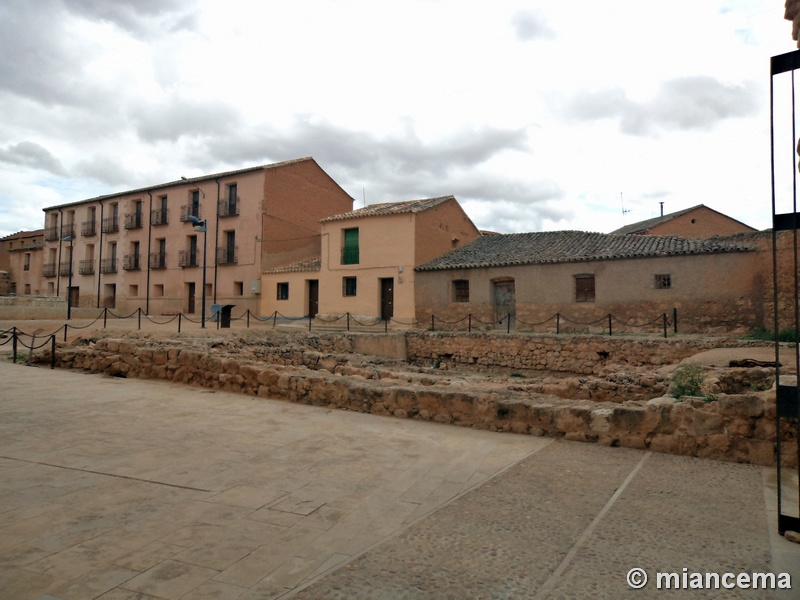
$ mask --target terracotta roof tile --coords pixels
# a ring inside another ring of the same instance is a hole
[[[745,252],[758,250],[758,233],[750,233],[704,239],[689,239],[672,236],[650,236],[594,233],[578,231],[558,231],[511,234],[487,235],[416,268],[420,271],[490,267],[535,264],[577,262],[665,256],[709,254],[731,252]]]
[[[325,218],[319,222],[326,222],[366,217],[391,215],[409,213],[415,213],[424,211],[450,200],[455,200],[453,195],[425,199],[373,204],[363,208]]]
[[[273,274],[296,272],[319,271],[321,268],[321,261],[320,257],[316,257],[268,270],[264,273]]]

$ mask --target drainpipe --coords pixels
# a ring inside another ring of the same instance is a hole
[[[100,308],[102,268],[103,244],[103,230],[104,206],[101,199],[98,202],[100,206],[100,224],[98,260],[98,268],[97,273],[98,277],[97,288],[97,308]]]
[[[145,311],[146,315],[150,315],[149,303],[150,299],[150,269],[151,271],[150,262],[151,247],[152,231],[152,192],[148,191],[149,199],[148,231],[148,239],[146,260],[147,264],[146,283],[146,306]]]
[[[219,222],[220,216],[219,212],[220,206],[220,183],[218,178],[214,178],[217,185],[217,193],[216,212],[215,235],[214,264],[213,304],[217,304],[217,286],[218,262],[216,253],[219,246]]]
[[[59,215],[59,223],[58,227],[59,237],[57,257],[57,285],[56,296],[60,298],[60,277],[61,265],[62,249],[63,227],[63,212],[61,208],[58,209]]]

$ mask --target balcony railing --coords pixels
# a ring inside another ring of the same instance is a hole
[[[84,275],[90,275],[94,274],[95,270],[95,261],[92,259],[85,260],[80,260],[79,265],[79,274]]]
[[[166,253],[151,253],[149,257],[149,263],[151,269],[166,269]]]
[[[125,226],[124,224],[126,230],[142,228],[143,226],[143,219],[141,213],[134,212],[125,214]]]
[[[133,270],[140,270],[141,268],[140,254],[136,253],[136,254],[125,255],[123,258],[123,269],[128,271]]]
[[[67,276],[71,275],[72,265],[70,261],[63,261],[59,263],[59,274],[62,276]]]
[[[73,222],[68,224],[63,224],[61,230],[61,235],[62,239],[69,236],[74,238],[75,234],[75,228]]]
[[[59,234],[60,230],[59,227],[50,227],[46,228],[44,233],[45,241],[57,241],[59,238]]]
[[[228,265],[237,263],[238,246],[236,247],[218,247],[216,250],[216,265]]]
[[[239,216],[239,198],[225,198],[219,200],[218,207],[218,213],[220,217]]]
[[[198,252],[191,250],[181,250],[179,257],[179,267],[198,267]]]
[[[151,212],[150,221],[152,226],[167,225],[168,223],[168,215],[167,210],[157,209],[153,209]]]
[[[359,247],[343,247],[341,257],[341,264],[359,264]]]
[[[193,216],[199,219],[201,218],[200,216],[201,212],[199,207],[193,207],[193,205],[182,205],[181,208],[181,214],[180,218],[181,222],[189,222],[189,216]]]
[[[44,277],[55,277],[57,274],[57,263],[44,263],[42,272]]]
[[[89,237],[97,235],[97,225],[96,220],[91,220],[89,221],[83,221],[81,229],[81,235],[84,237]]]
[[[117,272],[117,258],[107,258],[100,261],[100,272],[104,274],[115,273]]]
[[[23,270],[25,271],[29,271],[30,269],[30,264],[26,264],[23,266]]]
[[[107,217],[102,219],[102,233],[114,233],[119,231],[119,225],[117,217]]]

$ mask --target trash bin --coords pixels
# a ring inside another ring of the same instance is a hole
[[[220,318],[220,314],[221,304],[211,304],[210,311],[210,322],[218,322]]]
[[[235,305],[231,304],[226,305],[221,305],[219,313],[220,323],[220,328],[230,328],[231,316],[231,312]]]

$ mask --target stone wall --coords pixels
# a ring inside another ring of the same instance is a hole
[[[310,338],[311,348],[291,347],[279,342],[249,345],[245,350],[236,343],[224,340],[158,341],[147,339],[102,339],[87,345],[59,346],[56,365],[116,376],[158,379],[288,401],[373,414],[427,420],[456,425],[628,447],[693,456],[766,465],[774,463],[775,415],[774,391],[720,396],[714,403],[692,398],[681,402],[666,397],[617,403],[567,399],[504,387],[480,387],[462,379],[437,378],[418,372],[401,373],[376,362],[374,366],[354,366],[345,353],[353,344],[353,335]],[[645,343],[642,357],[648,352],[660,362],[688,351],[688,345],[672,344],[668,353]],[[581,339],[587,366],[597,353],[599,340]],[[567,345],[551,348],[554,366],[565,366]],[[409,347],[421,347],[423,335],[410,335]],[[793,432],[787,429],[784,439],[793,444]],[[508,336],[498,340],[510,347]],[[449,336],[428,336],[445,340]],[[486,350],[487,357],[497,350]],[[577,339],[570,342],[574,350]]]

